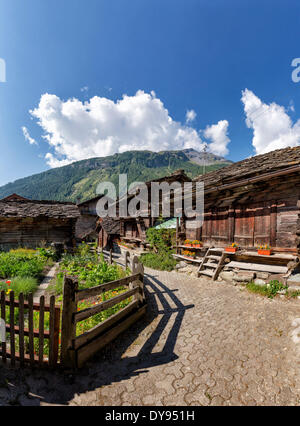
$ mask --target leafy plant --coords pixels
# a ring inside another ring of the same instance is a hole
[[[172,245],[176,244],[175,243],[176,234],[176,230],[172,229],[161,229],[149,228],[146,233],[147,239],[152,249],[153,249],[157,252],[163,252],[172,250]]]
[[[41,274],[43,270],[47,263],[47,259],[40,256],[37,252],[31,253],[26,253],[22,250],[23,251],[16,251],[7,253],[2,251],[0,254],[0,278],[10,278],[18,276],[21,277],[31,277],[38,278]]]
[[[145,266],[153,269],[160,270],[170,271],[174,269],[177,263],[177,261],[173,258],[171,254],[167,252],[165,253],[162,252],[158,253],[147,253],[143,254],[140,256],[140,260]]]
[[[38,286],[38,284],[37,279],[30,277],[16,277],[11,280],[7,280],[3,282],[0,282],[0,291],[5,290],[7,294],[8,295],[10,291],[14,291],[15,295],[16,296],[17,296],[21,293],[23,293],[25,297],[26,296],[31,293],[33,293],[37,290]]]
[[[289,289],[287,288],[289,287],[285,285],[277,280],[273,280],[267,284],[263,286],[258,285],[253,282],[248,283],[246,287],[249,291],[263,295],[264,295],[271,299],[275,297],[278,292]]]

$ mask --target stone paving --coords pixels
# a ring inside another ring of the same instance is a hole
[[[159,272],[146,269],[147,298],[149,307],[147,316],[105,349],[81,371],[75,374],[71,372],[46,372],[24,370],[20,372],[0,367],[0,404],[6,405],[190,405],[300,405],[300,300],[290,301],[278,298],[272,300],[253,294],[227,283],[214,282],[204,279],[196,279],[174,272]]]

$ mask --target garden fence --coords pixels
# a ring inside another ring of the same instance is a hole
[[[41,296],[38,303],[33,303],[33,294],[29,294],[26,300],[22,292],[17,299],[12,290],[7,298],[5,291],[2,291],[0,297],[2,326],[5,326],[5,339],[1,343],[0,357],[5,364],[9,358],[11,366],[15,366],[17,360],[21,366],[28,364],[31,366],[38,365],[42,366],[47,365],[54,368],[58,364],[59,340],[60,314],[60,307],[55,305],[55,296],[51,296],[49,305],[45,305],[45,297]],[[33,327],[37,324],[38,328]]]
[[[55,306],[55,296],[50,296],[50,304],[45,304],[45,296],[41,296],[38,303],[34,303],[32,293],[25,297],[22,293],[16,298],[13,290],[8,295],[4,290],[0,294],[1,327],[5,327],[5,339],[0,339],[0,359],[5,363],[10,360],[10,366],[21,365],[57,367],[59,365],[70,368],[80,368],[92,356],[138,320],[146,311],[146,307],[144,291],[144,268],[136,256],[132,259],[132,270],[130,276],[87,289],[79,290],[77,281],[72,277],[65,276],[62,309],[62,316],[60,306]],[[78,336],[76,334],[76,324],[113,307],[125,299],[130,303],[91,329]],[[112,298],[82,310],[78,311],[78,303],[84,300],[94,298],[108,291],[123,287],[125,291]],[[125,264],[127,269],[129,253],[125,253]],[[59,355],[60,332],[61,334],[61,346]]]
[[[121,279],[100,285],[89,289],[79,290],[77,281],[71,277],[65,277],[64,282],[64,288],[62,318],[62,324],[61,363],[66,367],[75,368],[79,368],[97,352],[113,340],[121,333],[137,321],[145,313],[146,309],[144,290],[144,272],[143,265],[139,262],[137,257],[134,257],[132,264],[132,275]],[[108,309],[128,298],[132,298],[132,300],[128,305],[93,328],[76,337],[76,327],[77,323]],[[100,295],[108,291],[122,286],[127,287],[126,291],[110,299],[89,308],[79,311],[77,307],[78,302]]]

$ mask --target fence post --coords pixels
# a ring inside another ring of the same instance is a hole
[[[113,263],[112,250],[111,248],[110,250],[109,257],[109,261],[111,265]]]
[[[140,273],[142,277],[138,280],[133,282],[132,284],[132,288],[137,287],[139,287],[139,293],[136,297],[136,298],[142,306],[145,302],[144,285],[144,267],[142,263],[139,260],[137,256],[134,256],[134,257],[132,261],[132,274],[135,274]]]
[[[71,277],[65,276],[64,279],[63,300],[62,319],[61,342],[61,362],[64,367],[75,368],[76,366],[75,352],[73,348],[73,340],[76,336],[76,325],[74,321],[74,313],[77,312],[76,292],[78,289],[78,282]]]
[[[125,269],[126,271],[128,267],[130,254],[129,251],[126,251],[125,254]]]

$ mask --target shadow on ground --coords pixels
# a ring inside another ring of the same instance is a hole
[[[19,370],[1,367],[0,372],[0,405],[40,405],[40,403],[67,404],[75,395],[95,390],[112,383],[127,380],[147,371],[152,367],[168,363],[178,358],[174,351],[177,338],[186,310],[194,307],[194,305],[184,306],[176,295],[176,289],[171,290],[156,278],[155,274],[145,274],[145,290],[148,307],[146,316],[129,329],[104,349],[83,369],[77,372],[63,371],[30,370],[30,369]],[[159,353],[153,351],[158,342],[164,346]]]

